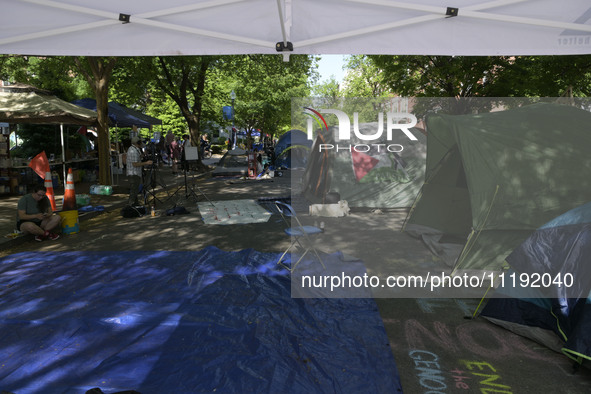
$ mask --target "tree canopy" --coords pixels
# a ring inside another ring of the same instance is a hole
[[[591,55],[571,56],[528,56],[524,57],[484,56],[396,56],[374,55],[367,57],[382,71],[383,79],[393,93],[412,97],[559,97],[572,88],[573,94],[579,96],[589,96],[591,85]]]
[[[290,97],[308,95],[310,91],[309,77],[314,75],[315,57],[302,55],[292,56],[289,62],[283,62],[280,55],[221,56],[101,58],[10,56],[4,54],[0,59],[0,79],[12,82],[22,82],[50,91],[66,101],[87,97],[96,98],[99,115],[99,167],[109,171],[109,141],[128,135],[125,131],[118,135],[109,132],[107,117],[107,101],[115,101],[163,120],[163,129],[172,131],[178,135],[188,133],[196,141],[201,132],[229,125],[222,117],[222,107],[229,104],[229,94],[233,89],[237,95],[235,117],[237,126],[249,129],[259,129],[271,134],[280,133],[290,128]],[[99,179],[102,184],[109,184],[108,172],[101,173]],[[39,144],[34,140],[27,140],[28,145]]]
[[[317,56],[292,55],[287,63],[278,55],[199,56],[106,58],[44,57],[1,55],[0,60],[0,80],[26,83],[50,91],[66,101],[87,97],[96,98],[99,109],[99,159],[108,172],[109,140],[128,137],[127,130],[116,134],[108,128],[106,117],[107,101],[115,101],[163,120],[163,129],[172,131],[177,135],[188,133],[195,140],[201,133],[229,126],[231,122],[223,118],[221,107],[231,105],[230,92],[235,91],[235,125],[248,131],[256,129],[276,136],[291,128],[291,100],[298,97],[318,96],[335,103],[341,98],[424,97],[554,97],[568,95],[585,97],[591,95],[591,55],[506,57],[353,55],[347,58],[347,73],[342,83],[333,79],[318,82]],[[110,178],[107,172],[100,174],[100,182],[108,184]],[[39,144],[33,139],[27,143]]]

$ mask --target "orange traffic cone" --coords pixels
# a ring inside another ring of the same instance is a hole
[[[63,203],[62,210],[64,211],[69,210],[73,210],[77,209],[75,192],[74,187],[73,173],[71,168],[69,168],[67,176],[66,185],[64,193]]]
[[[47,171],[45,175],[44,185],[46,189],[46,194],[51,204],[52,211],[57,211],[57,207],[56,206],[54,193],[53,189],[53,185],[51,172]]]

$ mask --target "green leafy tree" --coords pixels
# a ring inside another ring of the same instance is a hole
[[[98,169],[99,167],[98,179],[100,184],[107,185],[111,185],[110,162],[110,140],[109,129],[108,106],[109,81],[118,58],[110,57],[76,57],[73,58],[78,70],[86,79],[94,94],[96,101],[97,118],[98,122],[97,129],[98,137],[97,141],[98,147]]]
[[[392,93],[411,97],[458,97],[489,96],[489,92],[494,84],[496,75],[504,70],[510,63],[511,59],[507,57],[463,56],[396,56],[374,55],[369,57],[372,61],[382,72],[384,80]]]
[[[343,97],[361,98],[362,97],[369,98],[386,97],[390,95],[390,88],[384,79],[382,70],[366,56],[360,55],[355,55],[348,57],[346,66],[347,72],[344,79]]]
[[[195,142],[203,130],[214,128],[223,123],[221,107],[229,104],[229,92],[235,90],[239,98],[236,102],[236,117],[237,125],[248,128],[255,128],[274,134],[287,130],[290,124],[290,102],[292,97],[307,96],[310,91],[309,79],[317,78],[315,56],[292,56],[289,62],[283,62],[281,56],[267,55],[246,56],[149,57],[117,58],[84,57],[74,58],[63,57],[43,58],[17,56],[0,58],[3,79],[29,83],[39,87],[59,91],[60,97],[69,101],[77,98],[94,97],[97,101],[98,117],[99,182],[106,184],[110,183],[108,101],[116,101],[162,119],[165,129],[172,129],[177,135],[188,132]]]
[[[184,119],[177,104],[168,96],[152,92],[151,100],[147,105],[145,109],[145,113],[158,118],[162,120],[162,128],[164,132],[170,130],[177,136],[181,136],[186,133],[188,129],[187,124]]]
[[[117,66],[113,71],[109,87],[109,102],[116,102],[130,108],[162,120],[162,127],[154,126],[152,130],[140,129],[139,132],[142,137],[151,137],[153,131],[164,130],[172,130],[177,135],[181,135],[187,130],[187,126],[176,104],[155,85],[155,78],[152,74],[152,64],[155,58],[149,57],[123,57],[118,59]],[[112,140],[121,142],[129,139],[130,127],[111,127]]]
[[[65,57],[43,57],[12,55],[0,55],[0,79],[13,83],[17,82],[27,84],[37,88],[49,91],[53,94],[62,99],[69,102],[84,95],[88,95],[92,93],[86,81],[75,72],[73,70],[73,58]]]
[[[498,73],[490,95],[500,97],[557,97],[569,95],[576,97],[586,97],[591,96],[591,55],[571,55],[569,56],[523,56],[512,59],[509,66],[505,67],[502,73]]]
[[[436,107],[451,113],[467,113],[482,110],[505,101],[501,99],[484,101],[466,99],[474,97],[557,97],[565,95],[588,96],[591,92],[591,55],[565,56],[477,57],[471,56],[397,56],[373,55],[367,57],[382,71],[383,79],[393,94],[411,97],[451,97],[455,100],[422,100],[421,104],[425,107],[419,112],[425,112]]]
[[[474,102],[466,99],[470,97],[482,97],[496,95],[494,87],[497,78],[511,63],[510,57],[462,56],[396,56],[374,55],[368,57],[382,72],[383,80],[393,94],[408,97],[425,97],[413,108],[413,112],[420,116],[435,109],[440,111],[457,114],[466,113],[490,108],[490,101],[482,108],[474,108]],[[439,97],[451,97],[455,100],[438,100]]]
[[[155,57],[152,65],[153,75],[155,78],[156,86],[176,103],[181,113],[187,124],[189,133],[192,141],[198,141],[201,131],[205,92],[207,79],[210,69],[214,67],[218,61],[217,57],[207,56],[202,56],[188,57],[181,56],[177,57]]]
[[[341,86],[334,76],[331,76],[329,79],[317,84],[312,87],[312,93],[315,97],[324,99],[327,105],[338,102],[343,96],[341,90]]]
[[[84,78],[97,101],[98,127],[98,137],[99,182],[106,185],[110,184],[110,150],[107,108],[109,80],[117,58],[81,57],[40,57],[18,56],[2,56],[2,72],[1,77],[10,81],[27,83],[39,88],[50,90],[59,97],[67,101],[76,98],[75,94],[86,90],[80,87],[80,79],[75,77],[80,75]]]
[[[218,61],[216,65],[209,70],[208,77],[205,82],[205,93],[203,102],[202,131],[211,134],[216,133],[224,124],[223,113],[222,108],[231,104],[230,94],[233,81],[233,74],[232,70],[228,65],[228,61],[227,57],[221,57]]]
[[[356,113],[359,117],[359,123],[377,121],[376,113],[383,108],[383,104],[390,95],[388,86],[382,79],[382,72],[368,57],[361,55],[347,56],[347,62],[344,67],[347,71],[343,82],[339,83],[334,76],[320,83],[313,86],[313,97],[308,105],[317,108],[323,108],[338,109],[350,114]],[[337,124],[337,117],[329,115],[324,117],[328,125],[333,126]],[[300,124],[308,119],[299,115],[294,121]]]
[[[278,135],[288,130],[291,126],[291,102],[292,98],[308,96],[311,90],[309,80],[315,77],[316,60],[313,56],[299,55],[291,55],[289,62],[284,62],[281,56],[275,55],[246,55],[248,56],[234,56],[229,63],[234,76],[234,83],[232,87],[237,96],[235,107],[236,124],[247,130],[258,129],[271,135]]]
[[[344,94],[341,84],[334,75],[330,75],[330,78],[320,81],[318,77],[313,79],[312,92],[313,99],[306,105],[319,108],[335,108],[341,105]],[[302,118],[298,116],[298,120],[301,122]]]
[[[115,73],[113,86],[118,89],[112,96],[123,104],[142,111],[163,120],[163,129],[172,130],[176,135],[189,134],[193,141],[197,141],[209,115],[208,98],[208,79],[219,62],[219,58],[211,56],[171,56],[169,57],[148,57],[126,58],[121,60],[126,66],[119,69]]]

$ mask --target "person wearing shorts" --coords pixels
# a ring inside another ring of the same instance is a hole
[[[61,217],[53,213],[49,199],[47,196],[45,187],[39,184],[33,188],[33,192],[25,195],[19,199],[17,206],[17,230],[25,233],[29,233],[35,235],[35,241],[42,241],[46,239],[55,240],[60,236],[52,231],[61,224]]]

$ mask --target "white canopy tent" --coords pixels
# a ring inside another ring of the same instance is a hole
[[[123,56],[244,54],[257,53],[332,54],[507,55],[558,55],[591,53],[591,3],[587,0],[496,0],[491,1],[467,0],[442,1],[438,0],[395,1],[383,0],[166,0],[103,0],[95,2],[84,0],[0,0],[2,19],[0,26],[0,54]]]
[[[64,101],[44,90],[35,88],[31,86],[17,83],[17,84],[3,87],[0,91],[0,122],[15,123],[44,124],[53,124],[60,125],[60,132],[62,155],[62,169],[64,184],[65,188],[66,176],[66,161],[64,137],[64,124],[68,125],[95,125],[97,121],[97,113]]]

